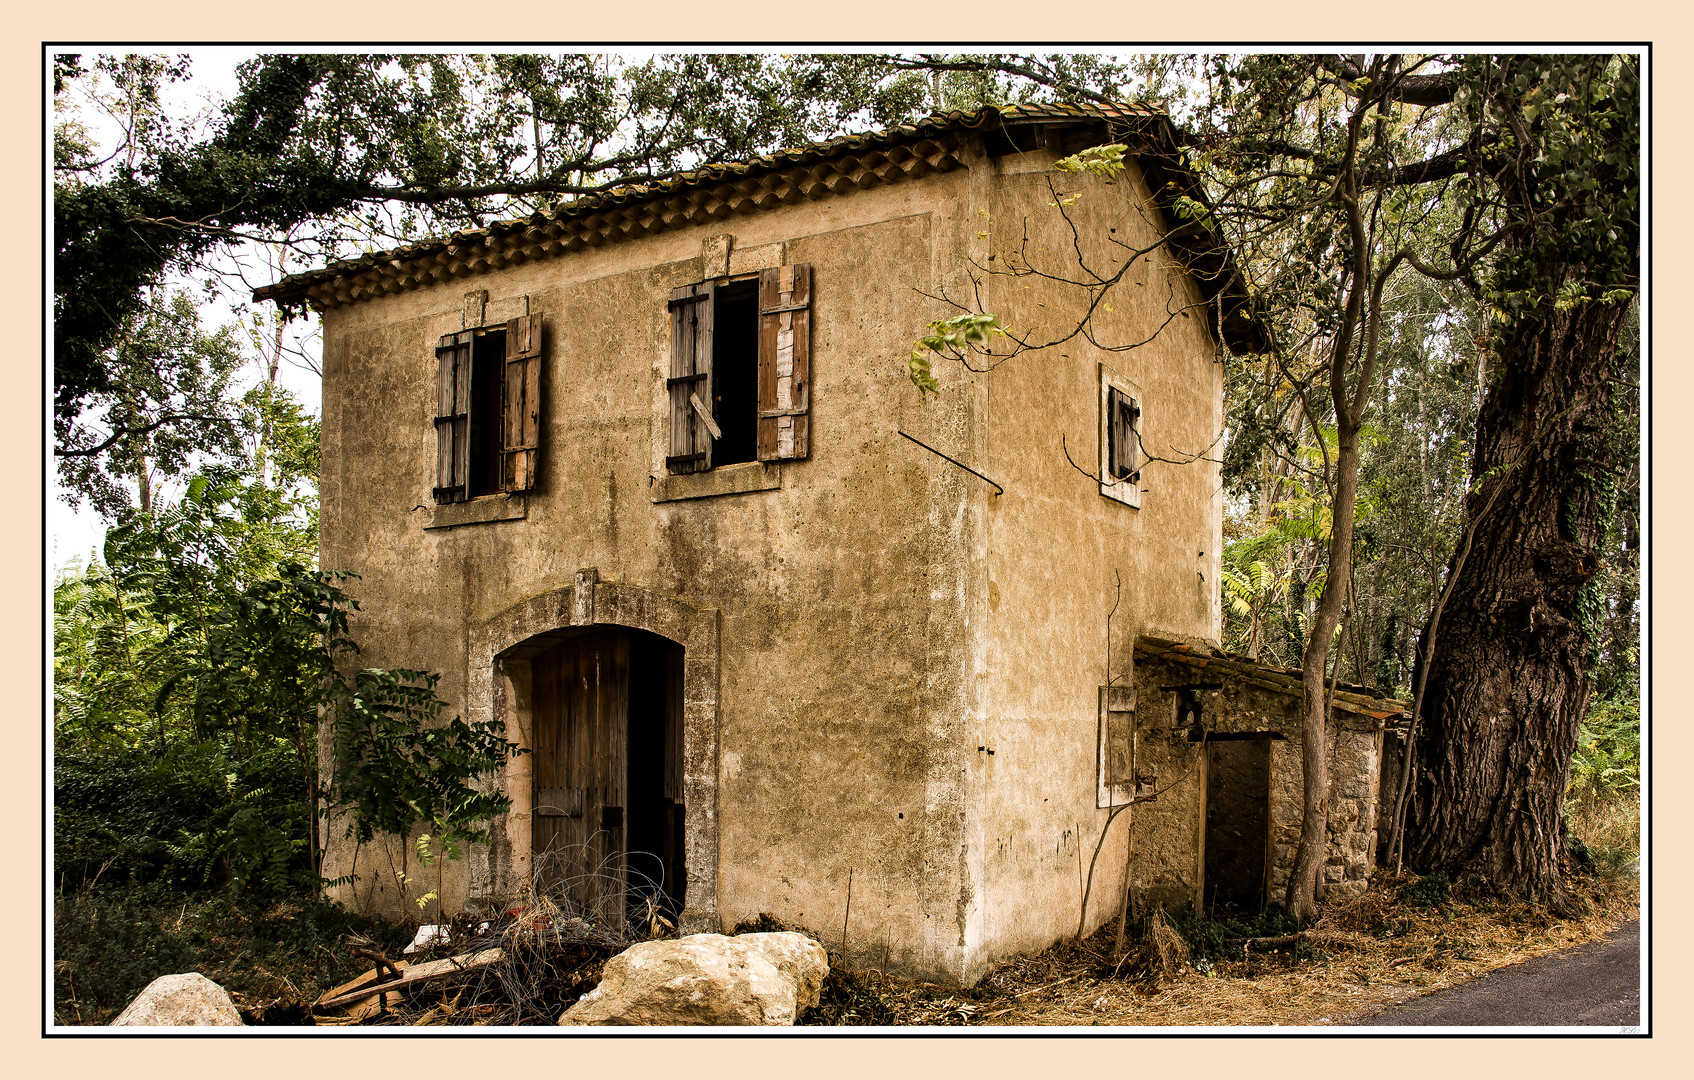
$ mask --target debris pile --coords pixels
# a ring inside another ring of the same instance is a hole
[[[510,1025],[556,1024],[561,1012],[600,982],[605,961],[637,943],[675,935],[663,889],[635,872],[601,868],[601,880],[541,878],[546,884],[496,902],[487,902],[447,924],[421,927],[400,958],[385,955],[367,939],[347,939],[348,950],[375,965],[362,975],[323,994],[313,1006],[313,1022],[318,1025],[375,1024],[408,1025],[439,1024]],[[591,910],[575,897],[608,895],[610,880],[629,901],[619,911]]]

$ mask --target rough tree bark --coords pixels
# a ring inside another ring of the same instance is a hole
[[[1465,524],[1476,529],[1468,557],[1457,569],[1429,662],[1416,803],[1406,839],[1407,863],[1418,872],[1445,871],[1463,884],[1568,911],[1576,904],[1561,878],[1564,841],[1563,802],[1576,735],[1591,693],[1589,677],[1603,602],[1593,581],[1618,487],[1613,420],[1619,341],[1639,279],[1639,64],[1628,56],[1516,56],[1479,65],[1478,103],[1498,127],[1500,152],[1484,164],[1500,195],[1507,236],[1492,293],[1521,311],[1499,334],[1490,358],[1494,379],[1480,410]]]
[[[1427,738],[1419,740],[1420,779],[1407,848],[1409,865],[1420,872],[1447,871],[1464,884],[1484,884],[1503,894],[1564,909],[1571,902],[1560,875],[1564,828],[1563,801],[1576,734],[1589,697],[1588,669],[1595,628],[1587,586],[1599,566],[1599,550],[1613,498],[1607,444],[1611,420],[1616,345],[1628,311],[1624,304],[1590,302],[1515,326],[1500,345],[1501,373],[1480,411],[1467,518],[1496,499],[1454,584],[1431,661],[1423,713]]]

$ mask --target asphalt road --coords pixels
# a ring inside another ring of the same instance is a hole
[[[1615,1027],[1640,1025],[1640,921],[1632,920],[1602,940],[1497,970],[1456,987],[1428,994],[1351,1021],[1352,1025],[1432,1027],[1467,1026],[1590,1026]]]

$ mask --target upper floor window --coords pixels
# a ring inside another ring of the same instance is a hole
[[[670,428],[666,464],[672,474],[695,473],[734,463],[803,459],[809,455],[810,330],[811,270],[809,263],[767,268],[754,279],[709,281],[676,289],[670,301],[672,320],[671,372],[668,379]]]
[[[533,485],[538,462],[541,348],[541,316],[537,314],[517,317],[502,325],[481,327],[442,337],[437,348],[437,457],[434,495],[437,503],[453,503],[495,493],[528,491]]]
[[[1100,462],[1101,494],[1134,507],[1140,506],[1142,453],[1141,441],[1142,425],[1141,393],[1133,384],[1102,364],[1100,368]]]

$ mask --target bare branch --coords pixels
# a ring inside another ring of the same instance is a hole
[[[93,447],[66,449],[54,447],[54,455],[60,457],[76,457],[97,455],[125,438],[145,435],[167,424],[187,420],[195,420],[214,423],[233,424],[228,418],[213,415],[195,414],[166,414],[151,423],[134,428],[121,427],[104,441]]]

